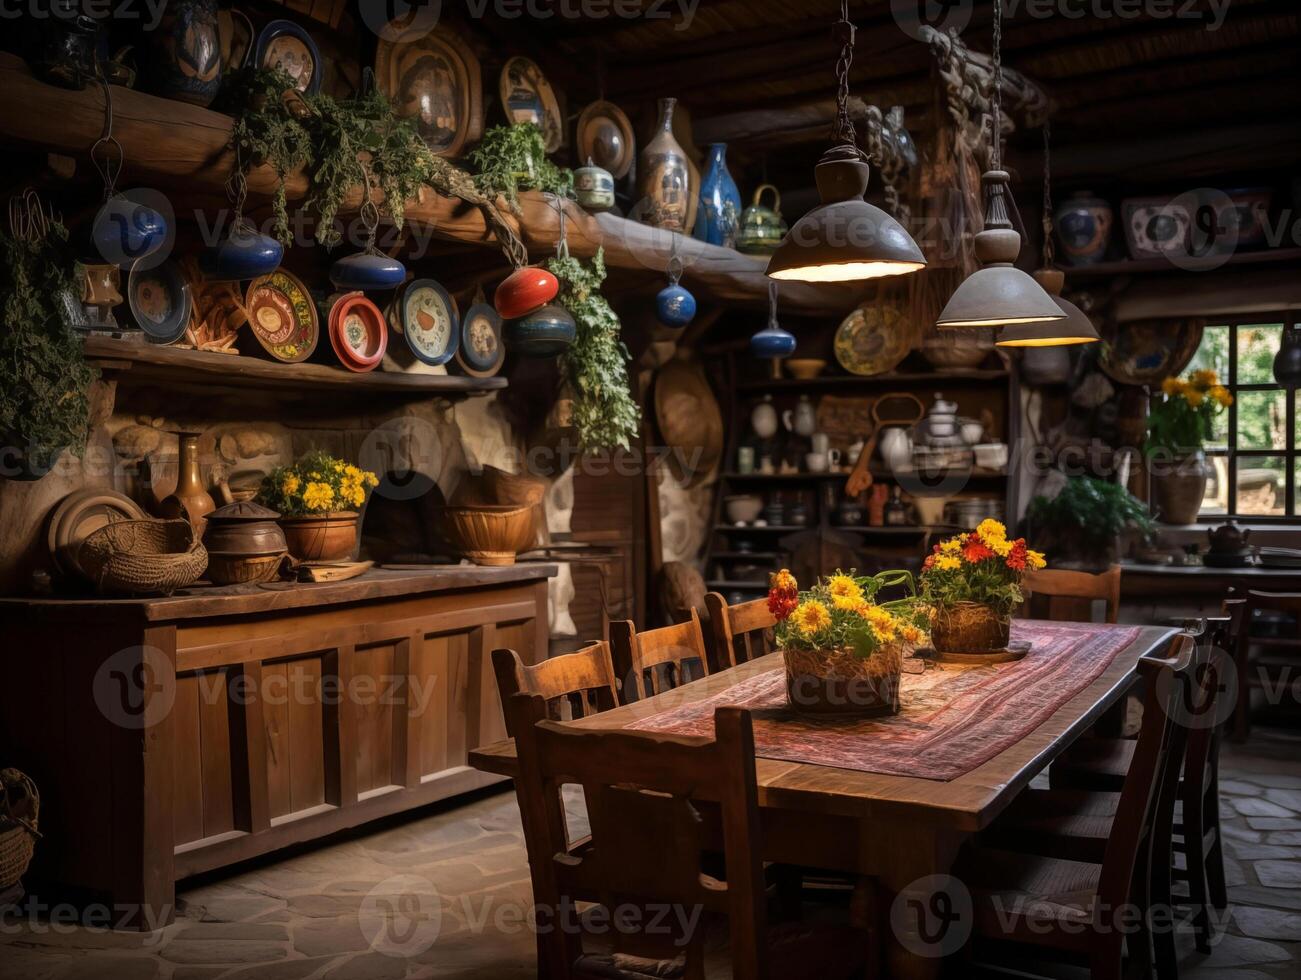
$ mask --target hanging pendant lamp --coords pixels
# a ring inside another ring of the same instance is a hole
[[[1065,315],[1065,320],[1008,325],[1000,332],[996,344],[1002,347],[1047,347],[1076,345],[1100,341],[1100,336],[1087,315],[1072,303],[1062,298],[1060,294],[1065,283],[1065,274],[1054,266],[1055,255],[1053,241],[1053,206],[1051,190],[1050,123],[1046,121],[1043,128],[1044,146],[1043,212],[1042,220],[1043,236],[1043,255],[1041,268],[1035,272],[1034,278]]]
[[[1009,174],[1001,168],[1001,114],[1002,80],[1001,53],[1002,3],[994,3],[993,76],[991,98],[991,169],[982,176],[985,205],[984,229],[975,236],[975,253],[982,266],[959,286],[936,322],[940,328],[988,327],[1065,321],[1066,315],[1034,279],[1014,266],[1021,247],[1021,237],[1012,224],[1008,207]]]
[[[908,232],[891,216],[863,199],[871,173],[866,156],[858,147],[848,108],[848,75],[853,56],[855,29],[848,14],[848,0],[841,0],[841,19],[835,27],[843,48],[836,69],[838,79],[837,118],[834,134],[837,144],[826,152],[815,168],[815,178],[822,203],[794,224],[769,260],[767,275],[776,280],[820,283],[862,280],[915,272],[927,266],[926,259]]]

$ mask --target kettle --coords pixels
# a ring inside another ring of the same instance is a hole
[[[735,245],[739,251],[749,254],[766,255],[775,251],[787,233],[788,227],[780,212],[780,195],[775,185],[763,184],[755,191],[752,204],[743,210]],[[773,206],[769,208],[761,203],[766,190],[773,193]]]
[[[1248,539],[1251,533],[1250,529],[1241,529],[1232,519],[1214,529],[1208,528],[1207,532],[1211,553],[1226,555],[1235,555],[1240,554],[1247,550]]]

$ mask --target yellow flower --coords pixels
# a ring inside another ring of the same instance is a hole
[[[879,624],[875,622],[871,624],[871,630],[878,641],[884,643],[888,643],[892,641],[896,638],[896,634],[893,623],[889,623]]]
[[[791,620],[799,631],[806,636],[810,636],[831,625],[831,616],[825,605],[817,600],[807,600],[799,605],[791,616]]]
[[[363,475],[363,482],[368,486],[373,488],[377,486],[379,481],[377,476],[375,473],[367,471]]]
[[[980,523],[976,530],[977,535],[981,538],[988,544],[992,542],[1006,538],[1007,531],[1005,526],[998,521],[991,518],[987,518]]]
[[[961,567],[961,560],[954,555],[946,554],[942,554],[936,560],[935,567],[940,570],[950,571],[955,570]]]
[[[1162,383],[1162,391],[1168,397],[1173,397],[1179,394],[1184,389],[1184,383],[1179,379],[1175,377],[1167,377]]]
[[[796,580],[789,570],[783,568],[772,577],[770,584],[772,588],[785,591],[794,591],[798,589],[798,584]]]
[[[291,473],[285,475],[282,481],[281,486],[282,491],[287,495],[291,495],[297,492],[301,484],[300,479],[295,475]]]
[[[1189,388],[1184,391],[1184,396],[1190,406],[1194,408],[1198,407],[1203,403],[1204,397],[1202,392],[1194,388]]]
[[[309,482],[304,492],[304,503],[307,509],[315,511],[328,511],[334,503],[334,493],[328,484],[317,482]]]
[[[941,543],[940,548],[941,554],[954,555],[959,554],[961,550],[962,542],[959,537],[953,537]]]
[[[900,635],[907,643],[915,645],[919,643],[923,640],[924,634],[919,628],[912,624],[904,623],[900,628]]]
[[[987,542],[990,548],[1000,557],[1007,557],[1011,552],[1013,548],[1013,543],[1006,538],[999,539]]]
[[[837,573],[828,579],[828,590],[833,597],[855,600],[861,599],[863,595],[862,590],[858,583],[851,577],[842,573]]]
[[[832,603],[835,608],[845,611],[858,613],[861,615],[865,604],[862,599],[846,595],[836,595],[832,594]]]
[[[1233,396],[1224,386],[1218,385],[1213,385],[1208,392],[1208,395],[1223,407],[1229,407],[1233,402]]]
[[[1202,389],[1206,389],[1218,385],[1218,374],[1213,370],[1208,370],[1204,369],[1192,372],[1191,377],[1192,384]]]
[[[349,464],[342,469],[346,478],[353,481],[360,482],[362,472],[354,465]]]
[[[1027,564],[1033,569],[1041,569],[1045,568],[1047,563],[1044,554],[1040,552],[1032,550],[1027,550],[1026,555]]]

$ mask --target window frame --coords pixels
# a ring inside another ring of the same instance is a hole
[[[1297,464],[1301,457],[1296,431],[1297,413],[1297,389],[1283,386],[1274,381],[1267,383],[1238,383],[1239,332],[1242,328],[1281,325],[1283,333],[1301,326],[1301,314],[1296,309],[1244,315],[1206,317],[1207,329],[1227,328],[1228,337],[1228,371],[1221,381],[1234,397],[1226,413],[1226,444],[1223,450],[1205,450],[1208,464],[1217,459],[1226,459],[1227,503],[1224,514],[1198,514],[1198,524],[1218,524],[1230,519],[1240,523],[1290,525],[1301,523],[1301,516],[1298,512]],[[1285,415],[1285,444],[1284,448],[1243,449],[1238,447],[1238,415],[1240,394],[1252,392],[1280,392],[1284,395]],[[1241,513],[1238,508],[1238,482],[1239,460],[1281,458],[1284,464],[1284,514],[1278,515]]]

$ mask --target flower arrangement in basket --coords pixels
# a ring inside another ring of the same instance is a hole
[[[368,492],[378,484],[378,476],[318,449],[305,454],[291,466],[276,468],[264,478],[257,498],[259,503],[278,511],[291,556],[300,561],[335,561],[349,558],[356,546],[358,510],[364,505]]]
[[[877,715],[899,712],[899,684],[903,658],[924,641],[929,612],[918,600],[912,574],[906,571],[886,571],[866,578],[839,571],[802,593],[790,572],[784,569],[772,577],[767,605],[778,621],[775,628],[776,643],[784,657],[789,701],[794,709],[807,713]],[[874,599],[883,588],[906,585],[906,597],[878,604]]]
[[[1002,651],[1008,647],[1011,611],[1024,600],[1020,582],[1026,569],[1043,569],[1047,562],[1042,554],[1028,548],[1024,538],[1009,540],[1004,524],[988,518],[973,532],[961,534],[937,544],[924,561],[921,579],[921,598],[932,610],[931,634],[937,651],[952,653],[981,653]]]

